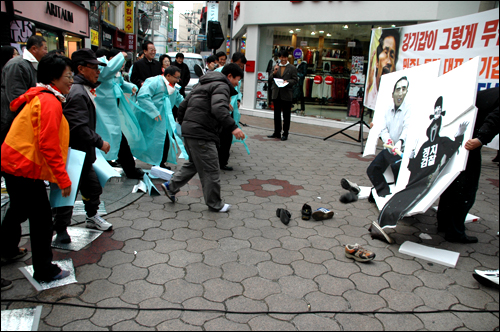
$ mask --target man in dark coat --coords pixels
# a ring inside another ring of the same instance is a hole
[[[273,73],[270,75],[272,82],[272,97],[274,105],[274,133],[267,137],[272,138],[279,138],[283,141],[287,140],[289,132],[291,117],[291,111],[293,96],[293,87],[298,81],[297,68],[288,62],[288,51],[280,51],[280,63],[274,67]],[[274,80],[275,79],[283,79],[285,83],[289,82],[286,86],[279,88]],[[283,135],[281,135],[282,126],[281,119],[281,113],[283,113]]]
[[[445,232],[445,239],[450,242],[469,243],[473,243],[478,242],[478,238],[465,235],[465,219],[468,213],[474,204],[481,171],[481,146],[487,144],[499,133],[500,124],[499,115],[499,87],[481,91],[477,94],[476,105],[478,109],[473,135],[473,139],[467,140],[465,147],[469,152],[466,169],[457,177],[441,196],[439,204],[437,216],[438,222],[438,231]]]
[[[95,147],[107,153],[110,148],[109,143],[105,141],[95,132],[96,126],[95,88],[99,77],[99,65],[107,67],[107,64],[99,62],[92,50],[83,48],[73,53],[72,58],[75,75],[74,82],[63,108],[63,113],[68,122],[70,129],[70,140],[69,145],[71,149],[79,150],[85,152],[86,154],[80,178],[79,189],[84,199],[85,210],[87,214],[86,227],[104,231],[111,230],[112,225],[97,214],[100,202],[100,196],[102,192],[102,188],[93,167],[96,157]],[[62,243],[68,243],[72,241],[67,232],[67,228],[71,223],[73,206],[53,208],[54,225],[57,235],[56,240]]]
[[[144,52],[144,58],[135,62],[134,65],[132,75],[130,80],[140,89],[144,83],[146,79],[151,77],[163,74],[162,70],[162,66],[159,61],[155,60],[156,49],[153,43],[149,41],[147,41],[143,44],[142,48]]]
[[[223,68],[222,72],[210,72],[201,77],[198,85],[179,106],[178,120],[182,127],[182,135],[185,140],[185,146],[190,160],[183,164],[182,168],[176,172],[171,180],[162,184],[163,189],[171,201],[175,203],[175,195],[194,175],[199,174],[205,201],[210,210],[222,212],[227,212],[231,206],[222,202],[220,194],[220,174],[217,147],[221,130],[229,128],[237,139],[246,138],[229,113],[229,106],[230,96],[236,94],[235,87],[243,76],[243,72],[237,64],[229,64]]]
[[[185,90],[186,87],[189,83],[191,77],[189,67],[184,62],[184,55],[181,53],[177,53],[176,56],[176,63],[173,64],[180,69],[181,69],[181,79],[179,83],[180,87],[181,85],[180,93],[185,99],[186,95]]]

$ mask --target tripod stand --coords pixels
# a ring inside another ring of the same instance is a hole
[[[361,153],[363,153],[363,144],[365,140],[363,136],[363,125],[364,125],[369,129],[370,129],[369,125],[364,121],[364,108],[362,104],[362,102],[359,102],[361,110],[361,116],[360,120],[353,124],[323,139],[326,140],[338,134],[342,134],[348,137],[357,142],[361,142]],[[358,123],[360,127],[359,131],[359,135],[357,139],[345,133],[345,131],[354,126],[358,125]],[[362,97],[361,100],[363,100]]]

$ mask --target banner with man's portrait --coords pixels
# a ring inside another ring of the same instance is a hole
[[[375,110],[381,77],[385,74],[414,67],[438,60],[442,60],[439,72],[439,77],[456,68],[475,57],[480,55],[480,65],[477,89],[482,90],[499,86],[499,12],[497,8],[489,11],[451,19],[397,28],[379,29],[373,29],[371,39],[364,103],[366,107]]]

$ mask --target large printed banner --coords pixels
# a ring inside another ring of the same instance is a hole
[[[499,85],[499,12],[497,8],[489,11],[457,18],[422,24],[397,28],[381,29],[373,29],[370,47],[370,58],[368,66],[364,105],[371,109],[375,109],[382,75],[393,72],[418,66],[430,62],[441,59],[440,76],[459,66],[475,57],[480,56],[478,80],[478,90],[488,89]]]

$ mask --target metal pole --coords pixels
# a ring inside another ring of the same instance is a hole
[[[136,61],[138,41],[138,27],[139,23],[138,16],[138,2],[136,1],[134,1],[134,26],[135,42],[136,46],[133,52],[132,64]]]

